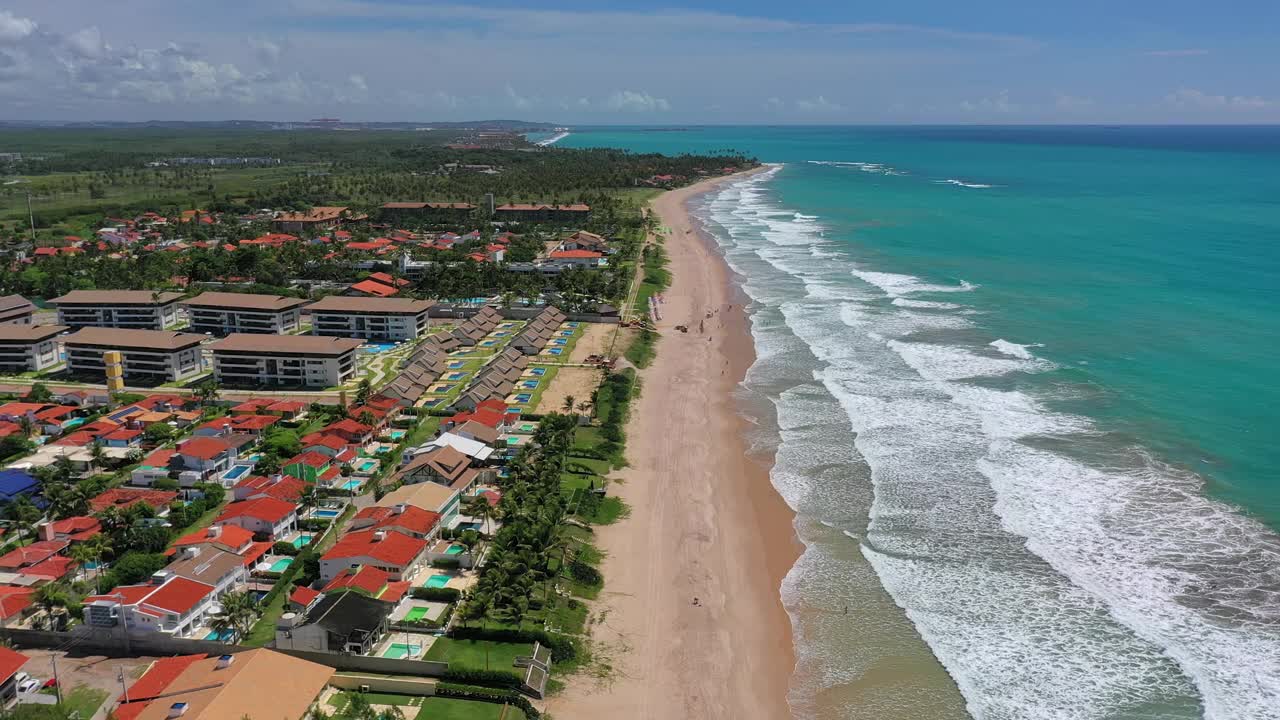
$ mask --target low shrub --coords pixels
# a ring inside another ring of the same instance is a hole
[[[300,553],[300,549],[296,547],[291,543],[283,541],[277,541],[272,546],[272,551],[274,554],[290,556],[295,556]]]
[[[539,643],[551,650],[553,662],[562,662],[574,659],[578,656],[578,649],[573,639],[567,636],[540,630],[524,630],[455,626],[448,635],[455,640],[485,640],[497,642],[520,643]]]
[[[444,602],[449,603],[456,602],[461,598],[461,593],[458,589],[452,588],[440,588],[420,587],[413,587],[410,592],[411,596],[417,599],[434,602]]]
[[[504,670],[449,669],[441,676],[445,681],[463,684],[516,689],[520,688],[523,683],[523,676],[512,671]]]
[[[437,697],[462,699],[499,704],[510,704],[521,710],[529,720],[537,720],[541,717],[539,712],[526,697],[512,690],[504,690],[460,684],[444,682],[437,684],[435,691]]]

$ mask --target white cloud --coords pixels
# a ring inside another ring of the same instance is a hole
[[[1010,100],[1009,90],[1002,90],[996,96],[984,98],[974,101],[964,101],[960,103],[960,108],[964,111],[970,113],[994,113],[1005,114],[1019,111],[1019,106]]]
[[[258,60],[264,64],[273,65],[279,61],[283,51],[282,47],[276,42],[263,38],[251,38],[248,45],[253,49]]]
[[[1075,96],[1058,92],[1055,96],[1055,107],[1061,110],[1070,111],[1084,110],[1093,107],[1096,103],[1092,98]]]
[[[655,97],[645,92],[638,92],[630,90],[619,90],[609,96],[605,104],[610,110],[630,112],[648,112],[669,111],[672,107],[666,98]]]
[[[521,110],[526,110],[530,108],[534,105],[534,100],[523,96],[516,92],[509,83],[505,88],[505,94],[507,99],[514,108]]]
[[[1233,96],[1210,94],[1197,89],[1181,88],[1166,96],[1165,103],[1175,107],[1187,109],[1220,110],[1238,110],[1245,111],[1262,109],[1277,105],[1276,101],[1270,100],[1257,96]]]
[[[842,110],[843,106],[837,103],[830,101],[822,94],[812,99],[803,99],[796,102],[797,109],[803,112],[834,112]]]
[[[1143,55],[1151,57],[1192,57],[1209,55],[1210,51],[1206,49],[1196,48],[1189,48],[1185,49],[1154,50],[1143,52]]]
[[[37,28],[37,24],[32,20],[15,16],[11,11],[0,11],[0,42],[14,42],[22,40],[33,34]]]
[[[65,40],[65,45],[82,58],[93,59],[99,58],[109,49],[104,44],[100,30],[95,26],[91,26],[71,34]]]

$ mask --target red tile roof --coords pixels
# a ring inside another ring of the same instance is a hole
[[[306,448],[318,446],[327,448],[336,451],[340,451],[346,448],[347,442],[344,438],[321,431],[309,434],[302,439],[302,446]]]
[[[389,582],[381,594],[379,594],[378,599],[392,603],[398,603],[408,592],[412,586],[411,581],[398,581],[394,582]]]
[[[323,559],[361,558],[366,557],[394,566],[405,567],[420,554],[427,542],[396,531],[385,531],[383,539],[379,540],[375,539],[376,533],[384,531],[371,531],[348,532],[327,552],[323,555]]]
[[[278,523],[297,510],[297,506],[293,503],[288,502],[271,497],[266,497],[232,503],[226,506],[223,512],[214,520],[215,524],[225,523],[240,517],[249,517],[272,523]]]
[[[7,568],[23,568],[34,565],[56,555],[67,547],[69,543],[63,540],[43,540],[15,549],[0,557],[0,567]]]
[[[299,464],[318,469],[324,467],[330,463],[330,458],[320,453],[313,451],[308,451],[295,456],[282,463],[283,468],[292,465]]]
[[[550,253],[550,257],[554,259],[597,259],[603,257],[602,253],[586,250],[562,250]]]
[[[376,598],[386,585],[390,577],[388,573],[375,567],[366,565],[355,570],[347,569],[338,575],[323,588],[324,592],[347,588],[358,588],[364,590]]]
[[[361,510],[352,520],[361,520],[373,522],[369,529],[387,529],[402,528],[413,534],[426,536],[438,524],[442,516],[438,513],[412,505],[406,505],[401,513],[393,507],[372,506]]]
[[[308,483],[300,479],[287,475],[283,475],[277,480],[263,476],[250,476],[236,484],[233,489],[238,491],[238,495],[247,499],[252,499],[260,497],[269,497],[291,502],[296,502],[305,491]]]
[[[20,614],[30,607],[35,590],[27,587],[0,586],[0,618],[7,619]]]
[[[97,518],[86,516],[74,516],[51,522],[51,529],[57,536],[66,535],[70,541],[81,541],[98,534],[101,530],[101,525]]]
[[[196,545],[208,543],[223,546],[234,552],[238,552],[243,547],[251,541],[254,533],[234,525],[214,527],[202,528],[177,539],[172,544],[174,548],[190,545]]]
[[[181,443],[178,447],[179,454],[204,460],[211,460],[227,453],[231,446],[222,440],[212,437],[196,437]]]
[[[371,434],[373,430],[372,426],[365,425],[355,420],[348,418],[344,418],[325,427],[321,432],[330,433],[342,433],[351,436],[363,436]]]
[[[399,287],[404,287],[410,285],[410,281],[403,279],[397,279],[385,272],[377,272],[369,274],[368,278],[384,284]]]
[[[20,653],[5,647],[0,647],[0,683],[6,682],[31,659]]]
[[[310,606],[315,599],[320,596],[320,592],[304,586],[299,586],[289,595],[289,600],[294,603],[305,608]]]
[[[142,461],[142,465],[153,467],[168,467],[171,459],[178,452],[174,449],[169,449],[164,448],[157,449],[148,454]]]
[[[163,693],[174,680],[193,663],[206,657],[206,655],[201,654],[163,658],[155,661],[142,676],[129,687],[126,695],[119,696],[122,702],[126,696],[132,701],[131,705],[135,704],[145,707],[146,703],[135,701],[150,699]],[[119,717],[119,708],[115,713]]]
[[[210,585],[179,576],[169,580],[157,590],[149,595],[142,601],[146,604],[181,615],[189,611],[215,590]]]
[[[64,556],[54,555],[41,562],[21,570],[21,574],[58,580],[64,577],[79,564],[76,561]]]
[[[95,514],[103,511],[109,507],[117,507],[124,509],[140,502],[144,502],[158,510],[166,506],[177,498],[177,492],[120,487],[107,490],[90,500],[90,508]]]
[[[351,285],[349,289],[362,293],[378,297],[388,297],[396,295],[399,291],[395,288],[372,280],[365,280]]]

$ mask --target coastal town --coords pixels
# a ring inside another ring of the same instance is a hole
[[[176,208],[104,214],[78,234],[20,228],[5,247],[8,295],[0,297],[0,656],[0,716],[20,718],[537,718],[570,676],[593,666],[592,605],[606,583],[593,530],[626,518],[628,506],[614,493],[613,474],[627,463],[625,429],[640,370],[653,359],[661,293],[669,279],[660,228],[645,204],[663,189],[735,173],[751,165],[742,158],[716,157],[687,175],[651,172],[629,179],[635,199],[502,201],[492,193],[458,199],[240,209]]]

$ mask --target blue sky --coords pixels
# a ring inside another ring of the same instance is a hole
[[[1046,2],[1042,0],[898,0],[888,3],[789,0],[785,2],[702,0],[674,5],[573,0],[452,2],[396,0],[8,0],[0,11],[0,120],[293,119],[327,116],[355,120],[455,120],[503,117],[567,123],[1280,123],[1280,2],[1257,0],[1214,3],[1168,0]]]

